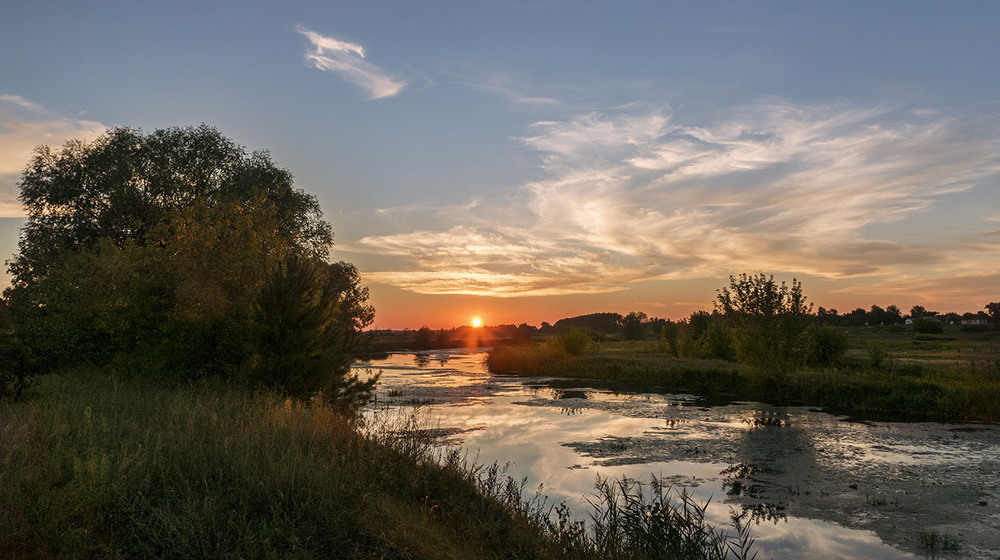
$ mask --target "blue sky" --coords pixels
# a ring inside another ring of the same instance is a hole
[[[1000,297],[1000,2],[693,2],[689,3],[503,2],[70,3],[26,2],[4,8],[0,24],[0,217],[0,250],[11,255],[21,221],[14,183],[35,145],[96,136],[108,126],[155,128],[206,123],[251,149],[269,149],[276,163],[293,171],[298,187],[317,195],[336,232],[335,258],[356,262],[371,290],[379,327],[453,326],[478,313],[489,323],[554,321],[564,316],[608,310],[677,318],[706,307],[731,273],[766,271],[784,279],[799,278],[814,303],[847,311],[858,306],[920,304],[943,311],[973,311]]]

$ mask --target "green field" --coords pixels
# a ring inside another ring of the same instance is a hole
[[[524,346],[495,347],[490,354],[488,365],[494,373],[596,379],[629,389],[689,392],[705,396],[815,406],[860,418],[902,420],[977,421],[1000,422],[1000,331],[967,332],[955,325],[947,325],[943,334],[920,334],[901,327],[848,328],[848,351],[828,366],[802,368],[790,373],[779,385],[736,362],[672,357],[660,341],[603,341],[574,356],[550,342]]]

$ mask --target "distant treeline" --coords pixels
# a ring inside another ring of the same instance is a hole
[[[600,312],[560,319],[553,324],[544,321],[538,327],[524,323],[495,325],[477,328],[466,326],[435,330],[425,327],[415,330],[370,330],[373,352],[397,350],[425,350],[477,346],[491,346],[498,343],[519,343],[567,332],[576,329],[588,329],[598,336],[617,337],[627,340],[640,340],[662,338],[678,327],[690,326],[695,334],[706,333],[719,311],[695,311],[685,319],[675,320],[647,316],[644,312],[634,311],[624,315],[612,312]],[[856,327],[886,325],[903,325],[909,320],[919,328],[933,330],[940,324],[999,325],[1000,303],[990,303],[977,313],[936,312],[916,304],[905,315],[895,304],[884,307],[873,305],[868,309],[861,308],[842,314],[837,310],[821,307],[812,315],[817,323],[839,327]]]

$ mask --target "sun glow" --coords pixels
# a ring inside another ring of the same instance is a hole
[[[477,317],[474,317],[471,321],[472,326],[477,328],[482,326],[482,322],[481,318]]]

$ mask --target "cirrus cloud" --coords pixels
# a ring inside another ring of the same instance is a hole
[[[366,237],[359,244],[366,251],[405,258],[409,266],[368,275],[369,279],[421,293],[455,293],[508,296],[611,291],[640,280],[726,276],[733,271],[764,270],[834,277],[892,274],[907,267],[945,267],[957,264],[946,237],[931,241],[889,233],[873,234],[871,227],[916,219],[1000,173],[1000,139],[980,133],[971,124],[926,112],[898,115],[886,107],[861,108],[842,105],[798,105],[779,99],[766,99],[710,123],[684,124],[667,111],[587,113],[568,120],[537,122],[518,142],[538,154],[543,178],[519,187],[528,197],[523,208],[498,210],[492,222],[482,207],[460,227],[453,222],[461,216],[443,215],[445,229]],[[516,226],[507,219],[512,213],[523,216]],[[988,266],[1000,265],[992,251]],[[979,225],[963,224],[969,233]]]
[[[336,74],[346,81],[367,91],[370,99],[388,98],[397,95],[407,86],[407,82],[389,75],[382,69],[366,60],[364,48],[359,45],[325,36],[298,25],[295,30],[306,37],[311,45],[311,49],[306,53],[306,57],[313,66],[319,70]]]

